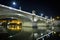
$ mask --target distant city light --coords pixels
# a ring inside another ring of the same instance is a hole
[[[14,36],[10,36],[8,37],[12,37]]]
[[[13,5],[16,5],[16,2],[13,2]]]
[[[60,17],[58,16],[55,18],[59,19]]]
[[[43,33],[40,34],[43,35]]]
[[[55,34],[56,34],[56,32],[52,32]]]
[[[38,33],[34,33],[34,37],[38,37]]]

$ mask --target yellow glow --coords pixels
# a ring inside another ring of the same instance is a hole
[[[18,26],[17,25],[17,30],[21,30],[22,29]]]
[[[13,28],[8,28],[9,30],[13,30],[18,31],[16,30],[20,30],[22,29],[18,26],[14,28],[12,27]]]
[[[20,24],[22,22],[19,20],[13,20],[9,23],[15,23]]]
[[[17,22],[17,24],[20,24],[20,22]]]
[[[14,28],[11,28],[11,30],[14,30]]]
[[[9,27],[7,29],[11,30],[11,31],[19,31],[19,30],[23,29],[19,26],[21,22],[22,23],[21,20],[11,20],[12,21],[8,20],[8,22],[9,24],[13,24],[13,25],[9,25]],[[7,20],[0,20],[0,22],[7,22]],[[16,24],[17,26],[14,25]],[[14,24],[15,23],[15,24]]]
[[[14,28],[15,31],[17,28]]]
[[[18,25],[17,29],[20,29]]]
[[[13,24],[15,21],[12,21]]]
[[[55,18],[59,19],[60,17],[58,16]]]

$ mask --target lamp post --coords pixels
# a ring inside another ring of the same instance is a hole
[[[34,9],[32,12],[32,25],[33,29],[37,29],[37,20]]]

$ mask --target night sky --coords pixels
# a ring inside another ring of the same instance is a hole
[[[48,0],[43,1],[45,0],[0,0],[0,4],[1,4],[13,7],[19,9],[19,7],[23,8],[21,9],[28,12],[32,12],[32,10],[35,10],[37,15],[40,15],[42,12],[44,15],[45,16],[50,16],[48,17],[52,16],[55,17],[56,16],[60,16],[60,1],[56,0],[52,0],[54,1],[50,0],[46,1]],[[15,1],[17,5],[15,6],[12,5],[12,2]]]

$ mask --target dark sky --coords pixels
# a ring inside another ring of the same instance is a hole
[[[56,0],[51,1],[53,0],[47,0],[49,1],[45,0],[46,1],[43,0],[0,0],[0,4],[9,5],[7,6],[12,6],[13,8],[12,3],[14,1],[17,3],[16,9],[17,7],[18,9],[21,5],[22,10],[29,12],[32,12],[32,10],[35,10],[37,15],[41,15],[39,14],[43,13],[45,17],[45,15],[46,15],[50,17],[51,16],[55,17],[56,16],[60,16],[60,1]]]

